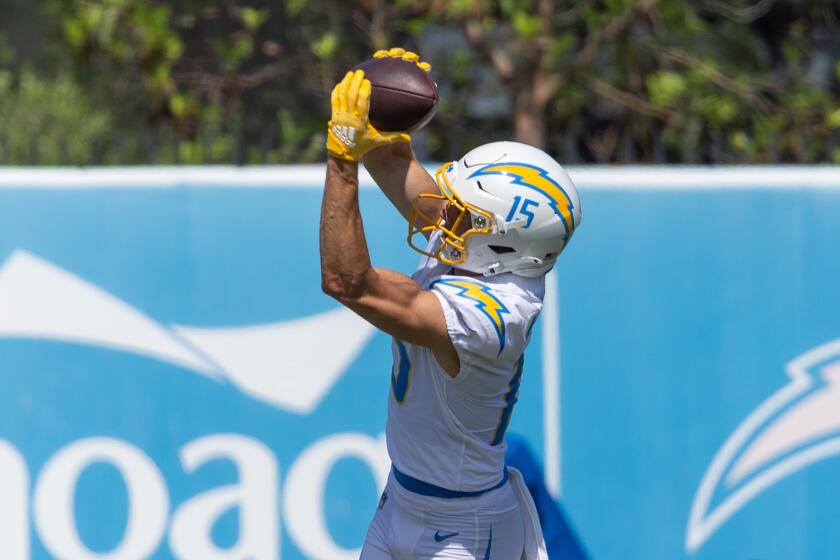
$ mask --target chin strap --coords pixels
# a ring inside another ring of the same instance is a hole
[[[482,274],[486,277],[492,276],[501,272],[504,270],[504,266],[501,262],[497,262],[488,266],[488,270]]]
[[[545,261],[536,257],[520,257],[515,265],[511,266],[510,264],[507,266],[501,262],[497,261],[489,265],[483,275],[486,276],[492,276],[504,272],[510,272],[517,275],[528,277],[532,277],[539,276],[543,272],[540,268],[547,266]],[[517,265],[524,264],[530,265],[526,270],[519,270]]]
[[[525,220],[520,219],[509,222],[505,222],[501,220],[497,220],[498,226],[498,233],[501,235],[506,235],[509,231],[522,228],[526,226],[528,222]]]

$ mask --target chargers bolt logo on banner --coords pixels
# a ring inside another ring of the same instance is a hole
[[[840,338],[808,351],[787,364],[786,371],[790,379],[789,383],[766,400],[739,425],[717,453],[702,480],[692,505],[686,536],[685,548],[688,553],[694,553],[730,518],[754,498],[771,486],[814,463],[840,453]]]

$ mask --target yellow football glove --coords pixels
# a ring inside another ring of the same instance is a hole
[[[411,137],[405,132],[380,132],[369,123],[369,109],[371,89],[371,82],[364,78],[364,70],[349,71],[342,81],[333,88],[331,99],[332,116],[328,124],[328,132],[326,146],[329,153],[336,157],[350,161],[359,161],[365,153],[379,146],[400,141],[409,142]]]
[[[392,58],[401,58],[406,61],[413,62],[422,69],[427,72],[431,72],[431,65],[427,62],[421,61],[419,55],[413,52],[397,47],[399,48],[392,48],[388,50],[381,50],[377,51],[373,54],[373,58],[391,57]]]

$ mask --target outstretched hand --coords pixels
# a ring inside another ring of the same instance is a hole
[[[399,142],[410,142],[410,136],[403,132],[381,132],[370,124],[369,115],[371,84],[369,80],[365,79],[363,69],[348,72],[340,83],[333,89],[331,97],[332,115],[328,123],[327,150],[333,156],[350,161],[358,161],[369,151],[379,146]]]

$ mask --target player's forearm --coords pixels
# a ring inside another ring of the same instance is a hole
[[[320,232],[320,246],[322,285],[324,292],[338,299],[355,297],[363,290],[367,275],[371,273],[372,269],[358,203],[358,163],[329,157],[321,215]]]
[[[412,201],[421,193],[437,193],[437,188],[433,179],[416,159],[409,143],[400,142],[379,147],[366,154],[363,160],[364,165],[385,195],[406,219],[410,215]]]
[[[327,166],[327,176],[321,215],[321,256],[322,286],[325,293],[337,299],[383,330],[399,336],[419,329],[411,322],[421,317],[420,313],[406,313],[413,307],[422,290],[413,279],[397,272],[381,269],[374,269],[371,264],[358,205],[357,164],[330,157]]]

